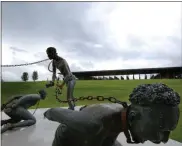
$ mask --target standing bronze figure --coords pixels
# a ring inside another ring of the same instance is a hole
[[[67,89],[67,100],[75,98],[73,96],[74,89],[76,82],[76,78],[72,73],[66,60],[63,58],[57,55],[57,52],[55,48],[53,47],[48,47],[46,51],[49,59],[53,60],[53,69],[52,82],[54,82],[56,78],[56,69],[58,69],[64,77],[63,82],[61,85],[57,85],[61,90],[66,83]],[[72,101],[68,102],[69,108],[69,109],[74,110],[75,105],[74,102],[70,102]]]

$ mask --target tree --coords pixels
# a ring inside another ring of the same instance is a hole
[[[22,76],[21,77],[22,81],[26,81],[25,82],[29,79],[28,72],[23,72]]]
[[[38,80],[38,72],[36,71],[35,70],[32,74],[32,79],[35,83],[35,80]]]

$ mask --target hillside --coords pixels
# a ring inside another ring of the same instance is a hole
[[[107,96],[113,96],[122,101],[127,101],[129,104],[128,97],[131,92],[136,86],[140,84],[151,83],[161,82],[166,84],[170,87],[174,89],[176,91],[182,96],[182,80],[159,80],[155,79],[157,80],[99,80],[81,81],[77,81],[74,93],[75,97],[92,95],[92,96],[101,95],[109,97]],[[29,94],[36,93],[40,89],[45,88],[45,83],[47,82],[4,82],[1,84],[2,102],[3,104],[5,100],[11,96],[19,94]],[[54,92],[55,88],[48,88],[50,89],[46,89],[48,96],[46,100],[41,102],[39,106],[40,107],[44,108],[45,107],[50,107],[67,106],[67,104],[61,104],[55,99]],[[171,135],[172,138],[181,142],[182,142],[182,131],[181,134],[182,128],[182,119],[181,117],[177,128]],[[98,101],[84,101],[76,103],[76,105],[80,105],[87,104],[98,103]],[[65,99],[64,95],[66,94],[66,89],[63,89],[63,95],[59,98]],[[180,111],[182,115],[182,101],[180,105]]]

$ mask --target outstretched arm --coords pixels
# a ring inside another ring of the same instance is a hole
[[[120,132],[121,131],[117,128],[121,129],[116,125],[121,125],[121,121],[114,121],[120,119],[120,112],[117,116],[117,111],[113,111],[112,109],[108,109],[108,105],[104,110],[102,106],[92,106],[94,107],[90,107],[88,110],[78,111],[74,111],[66,109],[58,108],[54,108],[47,110],[44,114],[45,117],[52,121],[56,121],[60,123],[61,123],[56,132],[55,138],[54,140],[55,146],[57,146],[57,144],[61,144],[63,146],[71,145],[73,144],[76,146],[81,145],[85,145],[85,140],[87,143],[87,145],[104,146],[121,146],[115,141]],[[64,127],[65,125],[67,127],[65,128]],[[63,131],[64,128],[66,131]],[[63,128],[62,127],[63,124]]]
[[[52,108],[48,109],[44,114],[44,118],[45,117],[49,120],[61,123],[68,123],[71,119],[75,120],[74,119],[73,115],[76,113],[77,113],[77,111],[73,111],[61,108]],[[70,116],[71,115],[73,116]]]
[[[88,115],[88,114],[83,112],[75,111],[70,110],[61,108],[50,108],[52,109],[48,109],[44,114],[44,118],[45,117],[49,120],[57,122],[63,124],[67,125],[69,128],[73,129],[78,132],[86,134],[86,133],[95,134],[102,129],[102,125],[100,121],[98,119],[94,119],[93,117]]]

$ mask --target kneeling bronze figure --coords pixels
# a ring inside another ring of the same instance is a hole
[[[180,114],[178,106],[180,102],[180,96],[175,91],[164,84],[157,83],[159,84],[146,84],[140,85],[133,90],[129,97],[130,104],[127,109],[119,104],[108,103],[102,104],[95,104],[86,106],[80,111],[74,111],[66,109],[58,108],[52,108],[47,110],[44,115],[48,120],[59,122],[60,124],[55,132],[55,136],[53,141],[52,146],[66,146],[70,145],[79,146],[116,146],[120,145],[116,139],[121,132],[125,132],[127,129],[130,133],[134,143],[143,143],[148,140],[154,143],[165,143],[168,141],[170,134],[177,126]],[[127,135],[127,140],[130,135]]]

